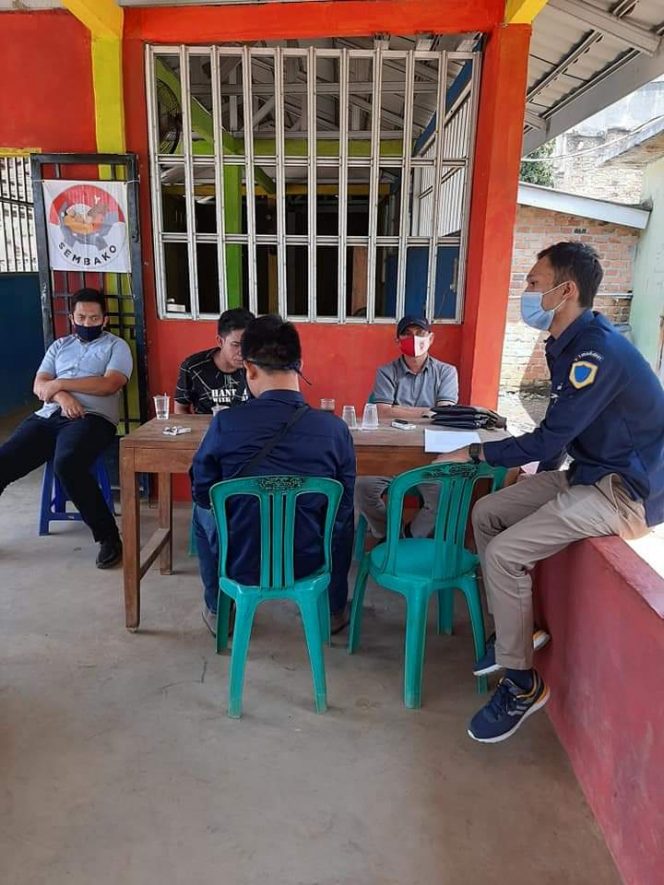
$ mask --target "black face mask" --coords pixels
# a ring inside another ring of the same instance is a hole
[[[91,326],[85,326],[73,323],[75,333],[83,342],[90,342],[95,340],[100,337],[104,329],[103,325]]]

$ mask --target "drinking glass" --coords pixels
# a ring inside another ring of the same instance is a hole
[[[334,412],[336,404],[334,399],[328,398],[322,398],[320,401],[320,409],[325,411]]]
[[[350,429],[357,429],[357,424],[355,408],[353,405],[344,405],[342,411],[342,417],[343,421],[347,424]]]
[[[155,412],[158,420],[168,420],[169,416],[169,407],[170,397],[167,395],[158,395],[154,397]]]
[[[367,403],[364,408],[362,423],[362,430],[372,430],[377,429],[379,425],[377,409],[377,405],[373,403]]]

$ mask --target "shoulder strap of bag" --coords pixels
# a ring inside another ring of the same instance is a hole
[[[259,464],[262,463],[274,448],[309,409],[308,404],[302,404],[296,409],[288,420],[263,446],[259,451],[234,474],[233,478],[240,478],[251,474]]]

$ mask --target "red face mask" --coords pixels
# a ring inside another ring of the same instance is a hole
[[[415,336],[409,335],[399,339],[400,348],[403,355],[407,356],[416,357],[426,354],[430,346],[430,335],[420,336]]]

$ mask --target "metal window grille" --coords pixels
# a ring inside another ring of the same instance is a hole
[[[37,253],[36,249],[32,185],[30,173],[30,159],[26,157],[6,157],[0,157],[0,273],[28,273],[37,271]]]
[[[339,39],[331,49],[297,45],[290,41],[284,46],[147,47],[147,74],[156,280],[161,317],[213,318],[226,308],[243,305],[257,313],[277,312],[299,321],[389,322],[406,312],[423,312],[441,322],[459,322],[462,318],[466,243],[479,69],[479,53],[419,50],[406,38],[392,38],[402,49],[367,40],[366,49]]]

